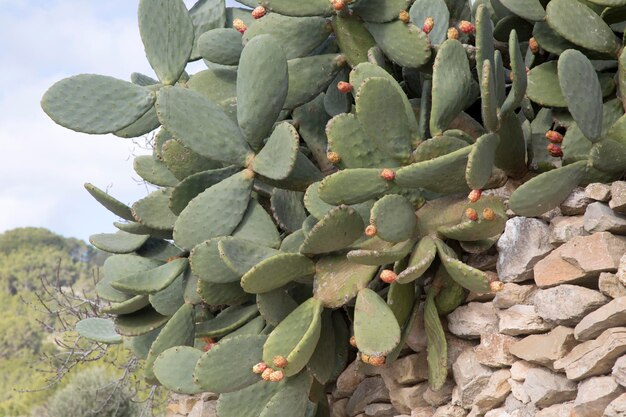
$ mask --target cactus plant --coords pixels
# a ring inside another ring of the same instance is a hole
[[[481,1],[453,0],[306,0],[239,0],[245,8],[227,8],[222,0],[200,0],[188,12],[181,0],[139,1],[139,25],[148,60],[158,79],[133,73],[130,83],[98,75],[80,75],[59,81],[43,96],[42,107],[56,123],[79,132],[134,137],[156,131],[152,155],[135,159],[135,172],[159,188],[130,207],[88,183],[86,189],[122,222],[114,223],[119,233],[93,235],[92,244],[114,254],[106,261],[97,294],[112,304],[102,310],[111,318],[81,321],[76,328],[85,337],[103,343],[124,343],[145,362],[146,379],[180,393],[220,392],[220,416],[328,416],[322,388],[337,377],[356,350],[364,366],[381,366],[396,360],[423,303],[431,387],[438,390],[447,378],[447,350],[441,318],[462,303],[468,290],[480,293],[499,291],[501,284],[485,272],[463,263],[463,253],[482,253],[494,245],[507,219],[505,202],[482,191],[501,186],[510,178],[526,182],[512,194],[507,206],[520,215],[536,216],[558,205],[577,184],[620,177],[626,169],[625,97],[626,56],[615,33],[624,30],[618,9],[574,0]],[[185,71],[188,62],[202,58],[208,69],[189,75]]]

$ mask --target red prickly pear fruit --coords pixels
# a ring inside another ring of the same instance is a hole
[[[341,158],[339,154],[331,151],[327,153],[327,160],[333,164],[338,164],[340,161],[341,163]]]
[[[447,39],[451,39],[458,40],[459,38],[459,32],[456,28],[452,27],[448,29],[447,34]]]
[[[409,13],[405,10],[404,10],[400,12],[398,17],[400,21],[401,21],[404,23],[409,23],[410,19],[410,17]]]
[[[462,33],[467,34],[473,34],[475,31],[475,25],[468,21],[462,20],[459,24],[459,29]]]
[[[247,30],[247,26],[242,19],[241,19],[238,18],[233,20],[233,28],[243,34]]]
[[[273,363],[275,367],[280,368],[284,368],[288,365],[288,361],[285,357],[281,356],[275,356],[273,359]]]
[[[332,0],[331,2],[334,9],[334,10],[339,11],[344,10],[346,6],[346,1],[344,0]]]
[[[269,376],[269,381],[272,382],[279,382],[283,380],[284,378],[284,372],[281,370],[280,370],[272,372]]]
[[[478,219],[478,214],[475,209],[471,208],[467,208],[465,211],[465,214],[468,219],[472,221],[477,221]]]
[[[551,156],[558,158],[563,156],[563,152],[561,147],[559,145],[551,143],[547,147],[547,149]]]
[[[370,360],[371,360],[371,356],[363,353],[360,354],[361,358],[361,361],[365,363],[369,364]]]
[[[377,232],[377,230],[376,226],[372,225],[370,225],[366,227],[365,231],[365,235],[369,237],[373,237],[376,236]]]
[[[495,219],[495,212],[490,208],[485,208],[483,211],[483,218],[488,221],[491,221]]]
[[[477,202],[481,197],[482,193],[482,190],[480,189],[474,189],[469,193],[468,197],[469,201],[473,203]]]
[[[490,291],[493,293],[497,293],[503,290],[504,288],[504,283],[500,281],[493,281],[491,282],[490,283]]]
[[[262,372],[261,377],[262,379],[266,381],[270,381],[270,377],[271,375],[274,371],[270,368],[268,367]]]
[[[563,142],[564,136],[558,132],[553,130],[549,130],[546,134],[545,136],[550,142],[555,144],[559,144]]]
[[[538,43],[534,37],[531,37],[529,40],[529,47],[531,51],[533,54],[537,54],[539,52],[539,48],[540,48]]]
[[[254,374],[263,374],[268,368],[267,364],[265,362],[261,362],[255,365],[254,365],[252,369]]]
[[[383,179],[387,181],[392,181],[395,179],[396,175],[395,171],[386,168],[381,171],[380,176]]]
[[[423,31],[428,34],[429,33],[431,32],[434,27],[435,24],[434,19],[433,17],[427,17],[424,22],[423,27]]]
[[[261,6],[257,6],[251,13],[253,18],[255,19],[259,19],[266,15],[267,11],[265,7]]]
[[[388,284],[390,284],[396,281],[397,279],[397,275],[394,271],[390,270],[383,270],[380,275],[380,279],[384,282]]]
[[[353,91],[353,88],[352,84],[349,83],[344,81],[340,81],[337,85],[337,88],[341,93],[346,94],[347,94]]]
[[[349,340],[349,342],[352,347],[357,348],[356,340],[355,336],[351,336]]]
[[[373,366],[378,367],[382,366],[385,364],[385,360],[386,360],[385,356],[371,356],[369,361],[368,363]]]

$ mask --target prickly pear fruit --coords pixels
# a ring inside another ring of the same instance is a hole
[[[339,154],[331,151],[327,153],[327,159],[330,163],[335,164],[337,164],[341,162],[341,158]]]
[[[483,218],[488,221],[492,221],[494,220],[496,216],[494,210],[488,207],[483,210]]]
[[[423,31],[428,34],[429,33],[431,32],[434,27],[435,23],[435,22],[433,17],[429,17],[425,19],[423,26]]]
[[[478,189],[475,189],[471,191],[468,196],[469,201],[470,201],[473,203],[477,202],[480,198],[482,194],[482,190]]]
[[[471,208],[467,208],[465,211],[465,215],[469,220],[473,221],[477,221],[478,219],[478,214],[475,209]]]
[[[559,144],[563,142],[564,136],[558,132],[553,130],[551,130],[546,133],[546,137],[550,142],[555,144]]]
[[[531,37],[529,40],[529,47],[531,51],[533,54],[537,54],[539,51],[539,45],[538,43],[534,37]]]
[[[286,358],[282,356],[277,356],[273,358],[273,363],[275,367],[280,368],[285,368],[288,364],[288,362]]]
[[[355,348],[357,347],[356,340],[355,336],[351,336],[349,340],[350,345]]]
[[[372,225],[370,225],[366,227],[365,232],[366,236],[371,237],[372,237],[376,236],[377,232],[377,230],[376,226]]]
[[[349,83],[344,81],[340,81],[337,85],[337,88],[341,93],[346,94],[347,94],[353,91],[353,87],[352,84]]]
[[[496,293],[502,291],[504,288],[504,283],[500,281],[493,281],[491,282],[490,283],[490,290],[492,293]]]
[[[261,376],[262,379],[266,381],[270,381],[270,377],[271,375],[274,371],[270,368],[266,368],[262,373]]]
[[[395,171],[394,171],[390,169],[383,169],[380,174],[381,178],[387,181],[392,181],[395,179],[396,175]]]
[[[408,12],[404,10],[400,12],[398,17],[400,21],[401,21],[404,23],[409,23],[410,19],[410,16]]]
[[[268,368],[267,364],[265,362],[261,362],[255,365],[254,365],[252,369],[255,374],[263,374]]]
[[[384,282],[390,284],[396,281],[397,277],[397,275],[394,271],[390,270],[383,270],[380,275],[380,279]]]
[[[242,19],[237,18],[233,20],[233,28],[243,34],[247,30],[247,26]]]
[[[373,366],[378,367],[382,366],[385,364],[385,360],[386,360],[385,356],[371,356],[368,363]]]
[[[563,152],[561,147],[557,144],[552,143],[547,146],[547,149],[551,156],[556,157],[561,157],[563,156]]]
[[[273,372],[269,375],[269,381],[272,382],[279,382],[283,380],[284,378],[284,373],[282,370],[278,370]]]
[[[345,0],[332,0],[332,2],[331,2],[334,9],[334,10],[339,11],[344,10],[346,6],[346,4]]]
[[[467,34],[473,34],[475,31],[475,25],[468,21],[462,20],[459,24],[459,29],[462,33]]]
[[[448,29],[447,34],[447,39],[451,39],[458,40],[460,35],[458,30],[456,28],[452,27]]]

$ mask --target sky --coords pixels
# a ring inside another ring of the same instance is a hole
[[[145,146],[145,139],[131,140],[108,135],[88,135],[74,132],[56,125],[41,110],[40,99],[49,86],[60,79],[81,73],[97,73],[128,80],[133,71],[155,76],[146,59],[138,31],[136,13],[138,0],[0,0],[0,78],[3,82],[0,90],[0,233],[18,227],[44,227],[62,235],[87,240],[90,234],[116,231],[112,223],[118,219],[95,201],[82,186],[86,182],[92,183],[129,205],[150,192],[132,169],[133,156],[151,153]],[[187,70],[192,73],[203,68],[197,63]],[[190,8],[195,0],[184,0]]]

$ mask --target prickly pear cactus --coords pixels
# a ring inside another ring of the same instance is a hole
[[[626,59],[619,37],[625,26],[622,2],[561,0],[433,0],[240,0],[241,8],[226,8],[223,0],[200,0],[188,11],[182,0],[139,0],[139,27],[148,60],[157,78],[135,73],[129,82],[87,73],[59,81],[42,97],[42,108],[56,123],[79,132],[134,137],[156,132],[153,155],[135,158],[135,172],[158,189],[129,207],[90,183],[86,190],[118,219],[117,232],[93,235],[90,242],[113,255],[106,262],[96,292],[110,304],[101,311],[109,319],[86,319],[76,326],[80,334],[101,343],[123,343],[144,361],[146,380],[180,393],[220,392],[219,416],[328,416],[324,392],[356,354],[365,366],[383,366],[397,359],[414,321],[423,316],[427,339],[430,385],[438,390],[447,378],[447,350],[441,318],[463,302],[468,292],[497,292],[503,285],[486,273],[462,262],[467,253],[484,253],[495,244],[508,217],[505,202],[487,192],[513,178],[525,183],[512,194],[507,207],[520,215],[536,216],[558,205],[580,183],[618,179],[626,169]],[[208,69],[190,75],[185,72],[188,62],[202,59]]]

